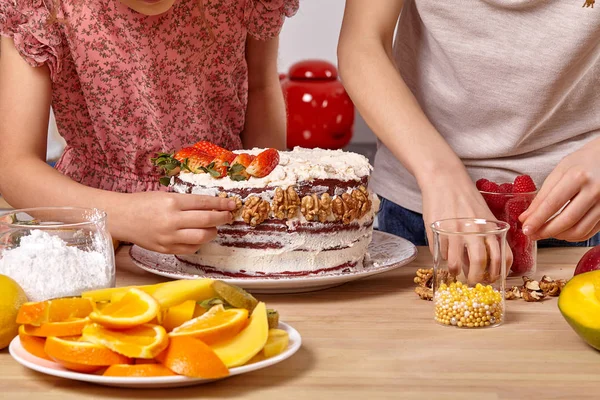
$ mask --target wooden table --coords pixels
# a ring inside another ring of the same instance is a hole
[[[324,291],[293,295],[263,295],[258,297],[280,311],[283,319],[299,330],[303,338],[303,346],[293,357],[275,366],[206,385],[171,390],[134,390],[110,388],[50,377],[27,369],[15,362],[5,350],[0,352],[0,399],[30,400],[40,398],[49,400],[135,398],[146,399],[237,398],[262,400],[303,398],[310,399],[518,399],[600,399],[600,353],[587,346],[569,327],[558,312],[555,297],[540,303],[526,303],[520,299],[508,302],[507,323],[499,328],[483,330],[459,330],[434,324],[432,317],[432,303],[421,300],[413,293],[413,277],[417,267],[430,267],[431,258],[426,248],[420,248],[417,261],[393,271]],[[537,279],[546,273],[554,278],[568,278],[586,248],[540,249]],[[135,268],[129,258],[127,246],[117,252],[118,286],[155,283],[163,279]]]

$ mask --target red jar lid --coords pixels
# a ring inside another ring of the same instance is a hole
[[[326,61],[320,60],[306,60],[295,63],[291,66],[288,74],[290,79],[295,80],[336,80],[338,77],[337,69],[334,65]]]

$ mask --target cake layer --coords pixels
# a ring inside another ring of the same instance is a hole
[[[274,249],[268,248],[255,249],[221,246],[215,243],[210,243],[202,246],[196,255],[177,255],[178,259],[196,266],[201,269],[206,267],[213,268],[226,275],[250,275],[273,276],[306,274],[310,273],[314,274],[333,270],[341,266],[350,267],[362,266],[365,255],[372,236],[372,229],[368,229],[356,242],[349,243],[346,247],[328,250],[308,250],[304,251],[279,248]]]
[[[272,231],[266,230],[256,231],[249,227],[239,225],[233,228],[227,227],[219,228],[219,235],[214,241],[205,245],[202,250],[212,255],[211,246],[282,249],[282,251],[315,251],[344,248],[349,246],[357,241],[372,229],[372,221],[360,225],[356,223],[349,225],[344,225],[333,223],[312,223],[299,227],[301,229],[282,231]]]
[[[222,186],[218,186],[219,182],[215,182],[216,186],[202,186],[196,185],[184,179],[180,176],[174,177],[172,186],[175,191],[181,193],[216,196],[222,193],[238,196],[244,200],[252,195],[257,195],[262,198],[268,200],[272,199],[277,186],[256,187],[244,188],[231,188],[226,185]],[[325,192],[331,196],[338,196],[349,191],[368,186],[368,176],[360,179],[347,181],[341,181],[337,179],[329,179],[325,180],[319,179],[309,182],[303,181],[294,186],[297,193],[301,197],[314,194],[321,195]]]

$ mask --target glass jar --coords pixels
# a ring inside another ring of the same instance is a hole
[[[6,275],[12,278],[24,289],[29,301],[40,301],[61,297],[78,296],[84,291],[115,286],[115,264],[113,244],[106,227],[106,213],[97,209],[62,207],[48,207],[13,210],[0,215],[0,274]]]
[[[488,206],[497,220],[506,222],[510,226],[507,236],[507,241],[513,256],[513,261],[507,276],[511,277],[528,275],[530,276],[536,272],[537,254],[537,241],[531,239],[523,233],[521,221],[518,219],[519,215],[527,209],[535,197],[538,192],[516,193],[497,193],[480,191]]]
[[[506,247],[506,234],[509,228],[506,222],[467,218],[457,218],[437,221],[432,224],[433,235],[434,263],[433,290],[434,314],[435,321],[443,325],[464,328],[480,328],[497,326],[503,323],[505,318]]]

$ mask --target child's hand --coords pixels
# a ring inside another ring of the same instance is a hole
[[[437,220],[453,218],[480,218],[490,220],[496,220],[480,193],[466,173],[460,178],[456,173],[445,176],[441,173],[421,187],[423,198],[423,215],[431,251],[433,252],[433,233],[430,225]],[[483,282],[485,277],[494,282],[500,275],[500,268],[501,264],[499,244],[491,239],[477,236],[453,236],[447,235],[440,244],[441,250],[440,256],[447,261],[449,269],[453,274],[458,275],[463,272],[469,283],[473,284]],[[512,264],[512,253],[506,245],[506,272]]]
[[[596,139],[563,159],[546,179],[537,195],[530,206],[519,218],[523,223],[523,231],[533,239],[538,240],[550,237],[570,241],[581,241],[586,240],[600,231],[600,139]],[[560,211],[556,218],[550,218]]]
[[[126,195],[127,205],[122,209],[126,212],[120,214],[121,221],[112,221],[123,240],[129,241],[149,250],[170,254],[190,254],[195,252],[201,244],[208,242],[216,237],[217,233],[216,227],[232,221],[231,211],[235,209],[235,202],[230,199],[209,196],[158,192],[146,192]]]

